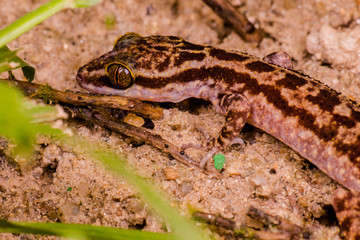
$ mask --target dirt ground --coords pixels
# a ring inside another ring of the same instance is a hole
[[[107,0],[91,8],[61,11],[8,45],[12,49],[21,48],[19,55],[37,69],[35,83],[48,84],[56,89],[82,91],[75,81],[75,76],[79,67],[110,50],[117,37],[127,32],[135,32],[145,35],[175,35],[195,43],[208,44],[227,49],[236,49],[261,57],[275,51],[285,50],[293,59],[296,69],[321,81],[348,96],[360,102],[360,40],[360,2],[353,0],[268,0],[230,1],[246,16],[270,35],[258,46],[245,42],[201,1],[187,0],[130,0],[116,1]],[[190,168],[171,160],[159,150],[149,145],[132,147],[128,138],[97,126],[90,126],[83,122],[71,120],[64,125],[91,142],[101,141],[109,147],[126,155],[129,163],[137,168],[140,175],[148,179],[166,193],[174,205],[187,216],[191,209],[222,215],[233,220],[240,226],[251,226],[246,214],[251,205],[311,231],[311,239],[339,239],[339,229],[329,207],[332,193],[340,186],[291,149],[268,134],[251,129],[241,134],[246,144],[232,146],[224,152],[227,162],[222,179],[211,178],[195,168]],[[120,181],[83,156],[62,148],[47,138],[39,137],[32,167],[22,171],[3,153],[0,159],[0,217],[12,221],[27,221],[81,223],[164,232],[164,226],[124,181]],[[196,114],[174,108],[165,110],[165,118],[156,122],[153,132],[178,145],[189,143],[202,144],[205,138],[202,130],[214,137],[219,132],[225,118],[217,114],[209,107],[201,107]],[[1,0],[0,28],[39,6],[46,1]],[[0,239],[35,239],[35,236],[0,234]]]

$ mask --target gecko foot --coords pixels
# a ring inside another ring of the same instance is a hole
[[[203,158],[200,163],[200,167],[204,168],[209,159],[211,159],[215,154],[220,152],[221,148],[222,147],[214,146],[215,140],[214,138],[206,147],[203,148],[208,149],[210,149],[206,155]],[[230,146],[236,144],[240,144],[240,145],[244,144],[244,142],[242,138],[238,137],[239,138],[234,138],[229,145]],[[209,144],[211,146],[212,144],[212,147],[209,148]]]
[[[184,150],[191,148],[193,148],[199,150],[204,150],[208,151],[205,156],[204,156],[200,162],[200,166],[201,168],[205,168],[205,166],[209,159],[210,159],[217,153],[221,150],[221,148],[217,143],[217,146],[215,145],[216,143],[215,137],[214,139],[211,139],[205,146],[203,145],[196,144],[192,143],[184,144],[181,146],[181,149]],[[244,144],[244,143],[243,139],[238,137],[238,138],[233,139],[229,145],[230,146],[236,144],[240,144],[240,145]],[[212,166],[211,164],[210,167]]]

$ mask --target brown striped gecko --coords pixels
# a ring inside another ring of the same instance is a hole
[[[246,122],[265,131],[279,139],[316,165],[329,176],[348,188],[360,193],[360,106],[355,102],[347,98],[319,81],[287,68],[281,67],[245,53],[234,51],[226,51],[212,46],[192,44],[180,38],[171,36],[157,36],[143,37],[134,33],[128,33],[118,39],[113,50],[81,67],[77,75],[77,81],[80,86],[92,92],[117,95],[146,101],[161,102],[178,102],[191,97],[207,100],[213,104],[216,111],[226,116],[226,122],[219,135],[209,143],[210,155],[229,146],[239,133]]]

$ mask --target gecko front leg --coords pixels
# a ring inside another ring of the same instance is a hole
[[[231,94],[219,94],[217,98],[211,101],[215,107],[216,111],[226,116],[225,124],[221,130],[219,135],[217,138],[213,138],[208,144],[210,150],[205,157],[201,160],[200,166],[204,167],[207,161],[217,152],[230,146],[245,124],[250,114],[250,105],[247,99],[242,95],[238,93]]]

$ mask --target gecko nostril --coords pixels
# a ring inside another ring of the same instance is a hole
[[[81,72],[81,69],[80,69],[77,74],[76,76],[76,80],[79,85],[82,86],[83,81],[84,83],[84,78]]]

